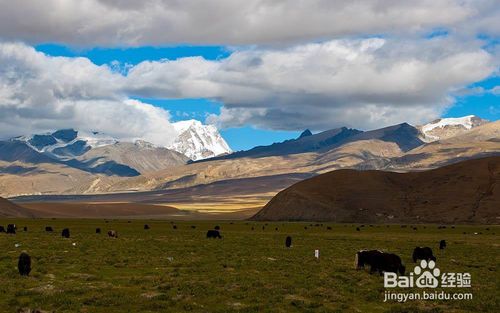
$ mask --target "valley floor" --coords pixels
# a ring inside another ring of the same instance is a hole
[[[399,225],[353,225],[347,224],[273,223],[236,221],[181,221],[94,219],[2,219],[0,225],[16,223],[18,227],[17,235],[0,234],[0,245],[3,251],[0,261],[0,312],[15,312],[21,308],[36,308],[48,311],[65,312],[472,312],[495,312],[500,306],[498,295],[500,277],[498,271],[500,257],[499,242],[500,226],[460,226],[438,229],[437,225],[417,225],[417,230]],[[456,291],[472,292],[473,300],[451,301],[410,301],[406,303],[384,302],[383,277],[353,268],[355,251],[366,248],[381,249],[393,252],[401,256],[409,272],[414,267],[411,254],[415,246],[431,246],[437,258],[437,265],[443,272],[469,272],[472,276],[472,288],[464,288]],[[29,277],[20,277],[16,270],[17,258],[23,249],[31,255],[33,269]],[[216,225],[221,226],[222,240],[210,240],[205,238],[206,231]],[[72,234],[70,239],[62,239],[59,232],[67,226]],[[293,248],[286,249],[283,242],[288,234],[293,238]],[[449,246],[441,252],[438,248],[438,241],[445,238]],[[116,239],[107,238],[107,230],[116,230],[120,236]],[[52,226],[55,230],[52,234],[44,231],[45,226]],[[314,249],[320,249],[320,260],[314,258]],[[101,227],[103,234],[95,234],[95,227]],[[152,229],[142,229],[146,222]],[[21,231],[24,226],[29,227],[27,232]]]

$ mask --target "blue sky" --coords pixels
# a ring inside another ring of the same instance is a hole
[[[50,56],[85,57],[98,65],[106,64],[110,65],[117,60],[122,66],[126,64],[135,65],[143,61],[151,61],[165,59],[174,60],[185,57],[200,56],[208,60],[218,60],[229,57],[231,50],[222,46],[189,46],[155,47],[150,46],[134,48],[105,48],[77,49],[62,45],[54,44],[41,44],[34,48]],[[250,125],[241,127],[221,129],[221,133],[233,150],[243,150],[259,145],[266,145],[299,136],[302,130],[286,131],[263,129]],[[188,119],[195,119],[204,121],[209,114],[219,114],[222,104],[210,99],[198,98],[174,99],[138,98],[138,100],[166,109],[170,112],[172,121],[176,121]],[[474,114],[490,120],[498,120],[500,116],[499,97],[491,93],[479,93],[457,97],[457,102],[446,111],[442,117],[454,117]],[[500,84],[500,80],[497,76],[474,84],[469,87],[481,87],[485,89],[490,89]],[[442,30],[434,32],[432,37],[447,34]]]

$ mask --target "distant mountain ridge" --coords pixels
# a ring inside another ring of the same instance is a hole
[[[111,136],[95,131],[84,131],[72,129],[62,129],[50,133],[19,136],[6,141],[0,141],[0,161],[11,162],[23,162],[34,164],[48,163],[72,167],[93,174],[114,175],[124,177],[138,176],[142,173],[150,172],[185,164],[191,159],[201,159],[229,153],[232,151],[213,125],[203,125],[200,121],[190,120],[171,124],[178,133],[174,143],[168,147],[159,147],[142,140],[136,140],[132,142],[123,142]]]
[[[214,158],[208,159],[211,161],[215,160],[234,159],[246,157],[259,158],[263,157],[288,155],[312,152],[319,152],[329,150],[351,142],[363,140],[372,140],[376,139],[384,141],[396,143],[403,151],[408,151],[425,143],[420,138],[420,133],[418,129],[406,123],[396,125],[382,128],[377,130],[365,131],[343,127],[325,131],[313,135],[309,130],[305,130],[297,139],[292,139],[266,146],[260,146],[244,151],[240,151]]]

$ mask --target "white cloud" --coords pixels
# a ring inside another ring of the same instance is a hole
[[[414,40],[394,40],[374,38],[368,39],[333,40],[321,43],[299,45],[286,49],[253,49],[234,52],[228,59],[210,61],[199,58],[186,58],[174,61],[143,62],[130,70],[127,77],[128,92],[148,97],[173,97],[180,98],[209,97],[220,101],[225,104],[220,116],[211,116],[210,121],[224,127],[239,126],[250,124],[273,129],[293,129],[310,128],[319,130],[346,125],[365,129],[403,122],[420,123],[439,116],[445,108],[453,103],[453,95],[471,83],[484,79],[493,73],[498,65],[496,59],[481,48],[477,41],[459,42],[449,38],[441,38]]]
[[[72,1],[50,0],[26,0],[20,1],[0,0],[0,38],[7,40],[23,40],[31,43],[58,42],[82,46],[164,45],[181,43],[235,45],[288,43],[371,34],[404,34],[425,32],[434,28],[443,27],[462,32],[466,28],[474,32],[498,34],[498,3],[494,0],[427,0],[405,1],[383,0],[308,0],[290,0],[286,1],[264,0],[222,0],[216,1],[194,0],[148,0],[144,1],[130,0],[84,0]]]
[[[146,61],[130,68],[125,75],[106,66],[97,66],[85,58],[49,57],[24,44],[16,43],[0,43],[0,133],[2,138],[22,134],[71,127],[84,130],[98,130],[122,139],[141,138],[162,145],[169,145],[174,136],[167,111],[133,99],[137,97],[152,98],[208,98],[220,101],[225,105],[219,116],[210,116],[208,120],[223,127],[241,126],[248,124],[264,128],[297,130],[307,128],[322,130],[340,126],[368,129],[399,123],[404,121],[416,124],[433,119],[454,102],[454,97],[468,85],[488,77],[498,68],[498,59],[483,49],[480,42],[470,41],[463,42],[447,37],[430,39],[384,39],[378,38],[333,40],[311,44],[301,44],[286,48],[259,48],[236,50],[226,59],[212,61],[197,57],[182,58],[177,60]]]
[[[48,131],[64,128],[72,128],[86,130],[98,130],[121,139],[130,139],[140,137],[157,144],[168,145],[174,138],[174,131],[168,120],[169,116],[168,112],[154,106],[130,99],[122,91],[127,80],[122,76],[113,72],[106,66],[97,66],[85,58],[48,57],[23,44],[13,43],[2,43],[0,47],[0,137],[5,138],[28,133]]]

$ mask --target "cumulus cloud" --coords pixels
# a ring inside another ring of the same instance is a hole
[[[87,0],[71,1],[49,0],[26,0],[20,1],[0,0],[0,38],[7,40],[23,40],[31,43],[48,42],[59,42],[85,46],[100,45],[160,45],[185,43],[235,45],[288,43],[371,34],[417,33],[440,27],[462,31],[465,24],[468,29],[477,32],[498,34],[498,3],[494,0],[428,0],[406,1],[380,0],[311,0],[307,1],[299,0],[280,1],[268,0],[223,0],[215,1],[193,0],[148,0],[144,1],[128,0]]]
[[[122,91],[127,81],[122,75],[114,73],[106,66],[97,66],[85,58],[50,57],[36,51],[31,47],[17,43],[2,43],[0,47],[0,137],[5,138],[28,133],[48,131],[64,128],[72,128],[84,130],[98,130],[121,139],[131,140],[138,137],[162,145],[168,145],[174,138],[174,131],[169,122],[168,112],[156,107],[131,99]]]
[[[209,121],[224,127],[240,126],[250,124],[265,128],[292,130],[307,128],[321,130],[344,125],[366,129],[388,125],[405,121],[416,124],[438,117],[454,100],[454,95],[471,83],[484,79],[493,73],[498,65],[496,59],[480,47],[480,43],[455,41],[450,38],[441,38],[414,40],[393,40],[373,38],[367,39],[332,40],[321,43],[299,45],[286,49],[255,49],[236,51],[228,58],[216,61],[209,61],[199,57],[140,63],[129,71],[127,78],[127,92],[148,97],[186,98],[205,97],[221,101],[224,105],[220,115],[210,117]]]

